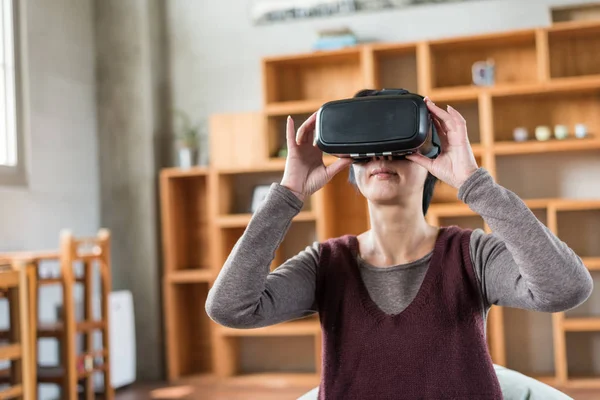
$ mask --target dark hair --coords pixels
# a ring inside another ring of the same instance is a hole
[[[437,182],[437,178],[435,176],[428,172],[424,185],[422,209],[425,216],[426,214],[432,199],[435,186]],[[354,97],[359,97],[372,96],[377,94],[379,92],[376,90],[369,89],[365,89],[356,93]],[[349,169],[349,182],[356,186],[356,180],[353,169],[351,166]]]

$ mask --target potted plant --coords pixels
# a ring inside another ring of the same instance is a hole
[[[199,140],[199,125],[192,125],[190,118],[186,113],[180,110],[175,110],[174,114],[178,122],[176,129],[176,137],[178,152],[179,167],[184,168],[189,168],[196,164],[198,154]]]

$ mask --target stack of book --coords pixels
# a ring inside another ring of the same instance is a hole
[[[342,29],[322,30],[318,32],[318,37],[313,46],[313,50],[333,50],[356,45],[359,42],[356,36],[349,28],[340,28]]]

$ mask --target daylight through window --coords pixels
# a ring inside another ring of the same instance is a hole
[[[17,144],[15,94],[15,71],[12,0],[0,0],[0,32],[1,36],[0,41],[0,166],[6,166],[11,167],[17,165]]]

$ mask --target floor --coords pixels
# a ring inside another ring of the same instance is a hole
[[[233,388],[210,386],[206,385],[200,386],[180,386],[166,387],[163,385],[135,385],[131,387],[118,390],[116,394],[116,400],[173,400],[177,399],[186,400],[295,400],[306,392],[311,388],[281,389],[277,390],[271,389],[242,388],[238,387]]]
[[[169,400],[174,399],[199,400],[295,400],[300,396],[311,388],[285,389],[278,390],[270,389],[257,389],[234,387],[236,388],[220,387],[214,385],[190,386],[181,386],[165,387],[165,385],[153,384],[155,385],[135,385],[131,387],[119,390],[116,396],[116,400]],[[582,389],[577,390],[565,390],[564,392],[577,400],[596,400],[600,398],[600,390]]]

